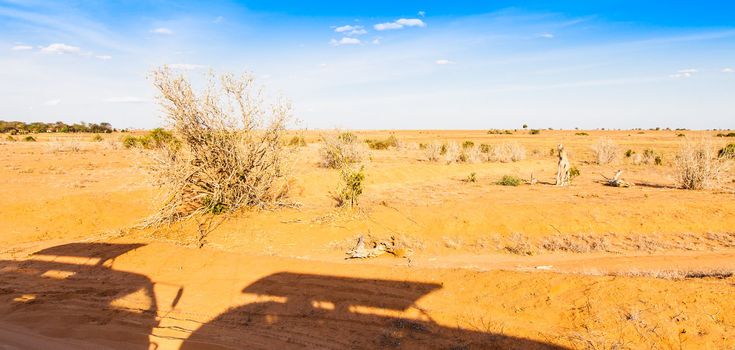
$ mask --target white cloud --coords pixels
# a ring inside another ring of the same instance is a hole
[[[402,18],[392,22],[381,23],[374,25],[374,29],[379,31],[388,30],[401,29],[405,27],[424,27],[427,25],[420,19],[406,19]]]
[[[544,38],[551,39],[555,37],[555,35],[551,33],[545,32],[546,33],[541,33],[539,36]]]
[[[61,99],[51,99],[53,100],[48,100],[43,103],[44,105],[49,106],[55,106],[61,103]]]
[[[170,35],[174,33],[173,32],[171,29],[163,27],[161,27],[153,29],[149,32],[156,34],[166,35]]]
[[[10,48],[13,51],[23,51],[32,50],[33,48],[32,46],[24,45],[16,45]]]
[[[360,39],[348,37],[344,37],[339,40],[339,41],[335,39],[330,40],[330,44],[334,46],[351,45],[357,45],[362,43]]]
[[[440,65],[445,65],[456,64],[454,63],[456,62],[445,59],[440,59],[435,61],[435,64]]]
[[[61,43],[55,43],[49,45],[45,47],[41,47],[41,52],[47,53],[58,54],[80,54],[80,48],[75,46],[68,45]]]
[[[681,69],[683,70],[678,70],[675,74],[671,74],[670,77],[673,78],[687,78],[691,77],[698,72],[698,69]]]
[[[377,45],[381,44],[381,38],[379,37],[374,38],[371,42],[373,43],[371,44]]]
[[[112,59],[112,56],[108,55],[96,55],[95,58],[102,60],[108,60]]]
[[[354,36],[366,34],[367,32],[362,26],[358,26],[344,25],[345,26],[340,26],[335,28],[334,31],[338,33],[343,33],[343,35],[350,36]]]
[[[118,97],[113,97],[107,98],[103,100],[104,102],[113,103],[140,103],[149,102],[149,100],[131,96],[122,96]]]
[[[418,16],[423,17],[425,17],[426,13],[425,11],[418,11]]]
[[[722,72],[725,73],[735,73],[735,68],[726,68],[722,69]]]
[[[190,70],[201,69],[199,68],[204,68],[206,67],[202,65],[183,63],[176,63],[174,64],[168,64],[168,67],[172,69]]]

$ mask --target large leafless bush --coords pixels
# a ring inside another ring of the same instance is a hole
[[[689,189],[706,189],[717,188],[721,183],[722,178],[726,172],[728,164],[728,160],[718,156],[713,145],[705,141],[700,141],[695,143],[689,142],[682,145],[675,160],[676,176],[677,182],[682,188]]]
[[[165,118],[173,132],[174,142],[168,142],[155,152],[154,170],[158,183],[164,189],[164,199],[160,210],[145,222],[149,225],[168,223],[203,214],[219,214],[233,211],[243,207],[266,207],[284,205],[287,189],[283,140],[286,124],[291,116],[291,105],[280,98],[268,104],[249,73],[237,78],[229,73],[217,77],[210,73],[208,87],[196,92],[186,77],[171,72],[166,66],[153,72],[154,85],[160,93],[159,100],[165,112]]]
[[[615,142],[608,138],[601,138],[591,147],[595,156],[596,163],[601,165],[608,164],[612,163],[616,161],[619,155],[619,150],[618,146]]]

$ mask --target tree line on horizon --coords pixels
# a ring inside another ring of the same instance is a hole
[[[81,122],[79,123],[69,124],[59,121],[51,123],[37,122],[27,123],[19,121],[6,121],[0,120],[0,133],[20,134],[37,133],[45,133],[49,132],[54,133],[111,133],[118,130],[113,128],[111,124],[106,122],[102,122],[98,124]]]

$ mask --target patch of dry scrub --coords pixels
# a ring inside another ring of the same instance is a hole
[[[526,158],[526,149],[520,144],[516,142],[505,142],[489,147],[487,155],[487,161],[494,162],[503,162],[501,163],[515,162],[523,160]]]
[[[722,178],[726,172],[728,164],[726,159],[719,157],[713,146],[709,142],[703,141],[695,143],[687,142],[681,146],[674,162],[676,171],[676,180],[680,187],[694,190],[718,188],[721,184]]]
[[[148,225],[170,223],[203,214],[218,214],[234,211],[242,207],[266,207],[286,205],[287,188],[283,146],[286,123],[291,118],[291,105],[280,98],[267,105],[250,74],[239,77],[224,73],[218,80],[213,74],[209,78],[209,83],[204,90],[197,92],[183,75],[173,74],[166,66],[153,72],[154,84],[160,94],[159,100],[165,111],[165,117],[177,141],[163,145],[156,153],[153,169],[157,182],[164,190],[164,201],[159,211],[144,222]]]
[[[601,138],[594,144],[591,147],[595,156],[596,163],[601,165],[613,163],[617,160],[619,153],[619,149],[617,144],[608,138]]]
[[[355,164],[361,162],[365,151],[363,145],[359,144],[357,137],[353,134],[348,132],[344,132],[333,135],[328,135],[322,136],[322,143],[319,150],[320,160],[320,166],[326,168],[339,169],[346,165]]]

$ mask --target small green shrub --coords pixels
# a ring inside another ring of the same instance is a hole
[[[92,141],[95,142],[99,142],[103,141],[103,137],[101,135],[97,134],[96,134],[92,137]]]
[[[686,135],[682,133],[679,133],[678,132],[677,137],[685,137]]]
[[[575,178],[581,175],[581,173],[579,169],[575,166],[572,166],[570,169],[570,179],[569,177],[570,183]]]
[[[121,140],[124,147],[127,149],[135,147],[138,145],[138,138],[135,137],[131,135],[125,135]]]
[[[492,149],[492,147],[490,145],[486,144],[480,144],[479,148],[480,148],[481,153],[489,153]]]
[[[502,134],[511,135],[514,133],[509,130],[504,130],[492,129],[487,131],[487,134],[495,134],[499,135]]]
[[[24,138],[23,137],[23,141],[28,142],[35,142],[37,141],[34,137],[29,135]]]
[[[580,136],[589,136],[589,134],[585,132],[578,132],[576,133],[575,134],[575,135]]]
[[[719,133],[715,136],[720,137],[735,137],[735,132],[731,132],[726,134],[720,133]]]
[[[730,143],[725,147],[719,150],[718,153],[718,157],[720,158],[735,159],[735,143]]]
[[[509,175],[504,175],[501,180],[497,182],[498,185],[507,186],[518,186],[522,183],[521,179],[515,176]]]
[[[11,142],[16,142],[17,140],[17,139],[10,135],[7,135],[5,139],[6,141]]]
[[[358,200],[363,191],[363,184],[365,177],[364,172],[364,168],[362,165],[358,170],[348,166],[346,166],[341,169],[341,176],[342,186],[338,193],[334,194],[333,198],[337,203],[338,207],[350,206],[351,208],[358,205]]]
[[[465,149],[474,147],[475,143],[473,141],[467,140],[462,143],[462,148]]]
[[[537,135],[540,134],[540,130],[538,129],[533,129],[529,131],[529,134],[533,135]]]
[[[624,153],[626,158],[630,158],[635,152],[633,150],[629,149]]]
[[[381,140],[377,140],[371,139],[365,140],[365,141],[370,149],[379,150],[385,150],[391,147],[398,147],[399,142],[397,138],[392,134],[388,138]]]
[[[350,132],[342,132],[344,133],[340,133],[337,137],[338,140],[344,143],[353,143],[357,140],[357,136],[354,134]]]

